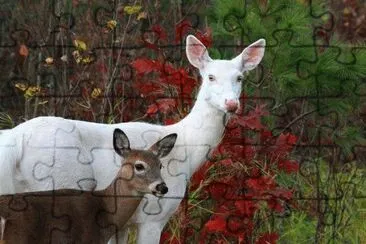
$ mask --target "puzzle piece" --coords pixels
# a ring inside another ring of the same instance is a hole
[[[162,173],[170,190],[165,198],[145,197],[132,221],[144,226],[139,219],[146,218],[145,230],[152,242],[157,230],[155,224],[182,204],[161,238],[166,243],[175,242],[179,235],[181,243],[212,243],[245,241],[262,243],[282,242],[323,241],[341,243],[350,241],[339,236],[340,230],[353,230],[344,221],[358,212],[365,195],[363,164],[365,157],[364,127],[365,85],[363,32],[364,6],[356,1],[294,1],[290,3],[280,1],[213,1],[208,5],[184,1],[179,4],[168,4],[164,2],[135,4],[112,1],[102,3],[79,1],[43,3],[14,3],[3,1],[0,5],[0,89],[0,111],[10,115],[15,126],[34,117],[49,115],[108,124],[132,121],[143,121],[160,125],[155,127],[141,126],[137,130],[127,124],[119,125],[129,135],[134,135],[130,147],[145,149],[167,134],[179,131],[178,137],[189,143],[176,145],[174,156],[163,159]],[[32,166],[27,179],[32,179],[34,188],[55,189],[67,182],[73,182],[69,187],[84,190],[99,189],[107,186],[121,164],[110,143],[105,144],[101,137],[89,138],[99,127],[89,131],[82,124],[60,119],[39,119],[33,126],[29,124],[20,136],[9,136],[13,131],[0,131],[0,155],[16,160],[20,147]],[[197,69],[188,64],[184,39],[189,33],[199,36],[214,59],[232,59],[251,43],[260,38],[266,38],[264,62],[244,77],[240,114],[236,121],[227,123],[229,116],[216,117],[203,112],[179,130],[175,123],[189,116],[201,86]],[[55,213],[55,225],[48,229],[53,243],[69,234],[71,221],[68,208]],[[200,142],[200,135],[211,128],[209,123],[216,120],[226,127],[222,143],[215,149],[214,142],[218,136],[212,133],[210,142]],[[7,210],[14,212],[29,210],[26,199],[13,199]],[[113,203],[106,209],[98,209],[100,216],[113,215],[119,204]],[[304,239],[285,231],[289,229],[298,234],[301,224],[311,231],[300,231]],[[207,161],[202,170],[191,164],[192,160]],[[99,223],[101,228],[110,228],[117,233],[116,224],[112,223]],[[205,27],[210,27],[214,38],[203,34]],[[198,176],[190,176],[199,169]],[[220,210],[226,217],[219,218]],[[64,165],[73,165],[71,171]],[[49,200],[54,206],[58,202]]]

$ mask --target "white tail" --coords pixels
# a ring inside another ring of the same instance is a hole
[[[118,170],[111,144],[110,136],[114,127],[120,128],[127,134],[134,148],[147,148],[160,138],[171,133],[177,133],[178,137],[176,145],[170,154],[161,160],[163,164],[162,173],[163,179],[169,187],[169,191],[164,198],[157,198],[149,194],[145,195],[145,199],[141,202],[130,222],[138,224],[138,234],[137,238],[139,243],[159,243],[161,231],[166,223],[176,210],[184,196],[187,182],[196,169],[205,161],[210,151],[215,148],[220,141],[224,132],[225,124],[225,114],[237,111],[240,107],[239,100],[244,73],[255,68],[264,56],[265,41],[261,39],[247,47],[244,51],[232,60],[214,60],[210,58],[207,49],[198,39],[190,35],[187,39],[187,56],[192,65],[199,69],[202,79],[202,84],[194,106],[189,115],[178,123],[170,126],[162,126],[143,123],[124,123],[113,125],[108,125],[50,117],[39,117],[26,122],[13,129],[7,136],[19,140],[22,136],[27,139],[23,143],[23,152],[20,162],[2,162],[11,164],[12,172],[0,172],[0,183],[5,175],[14,175],[13,180],[15,192],[28,191],[35,191],[65,188],[79,188],[81,181],[83,189],[92,189],[95,185],[95,181],[87,181],[87,179],[95,179],[97,183],[97,189],[103,189],[109,185]],[[126,240],[126,234],[119,241]],[[4,155],[0,155],[2,161]]]

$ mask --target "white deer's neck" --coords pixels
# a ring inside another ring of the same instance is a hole
[[[179,140],[181,144],[186,145],[190,153],[190,157],[189,172],[185,172],[190,176],[205,162],[210,149],[214,149],[220,142],[224,132],[226,121],[225,113],[208,103],[204,98],[204,90],[201,90],[197,97],[196,103],[189,114],[182,120],[174,126],[179,127],[174,129],[176,129],[184,134]]]

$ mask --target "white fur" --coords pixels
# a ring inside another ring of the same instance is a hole
[[[119,128],[124,131],[130,140],[131,148],[147,148],[163,136],[172,133],[177,133],[178,137],[174,148],[170,154],[162,159],[162,176],[169,190],[163,198],[158,198],[148,193],[129,222],[138,224],[138,243],[159,243],[161,232],[164,226],[177,209],[185,193],[187,183],[191,176],[207,158],[211,150],[215,148],[221,140],[224,130],[227,111],[225,105],[226,100],[238,100],[241,92],[241,83],[237,81],[237,77],[245,71],[252,69],[261,61],[264,52],[265,40],[260,40],[244,50],[242,54],[232,60],[211,60],[206,49],[194,36],[187,36],[187,55],[190,62],[199,69],[202,77],[202,85],[195,104],[190,113],[182,120],[174,125],[164,126],[133,122],[110,125],[51,117],[40,117],[27,121],[11,130],[3,131],[0,135],[0,194],[8,194],[27,191],[36,191],[65,188],[76,188],[91,189],[96,185],[97,190],[106,188],[117,174],[119,161],[116,156],[111,142],[114,128]],[[119,243],[126,238],[127,230],[121,230]],[[210,82],[207,75],[213,75],[216,79]]]

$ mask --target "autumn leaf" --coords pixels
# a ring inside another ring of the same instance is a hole
[[[206,177],[209,170],[213,164],[211,161],[208,161],[202,165],[192,176],[191,179],[191,185],[192,189],[196,189]]]
[[[285,171],[287,174],[294,173],[295,173],[299,171],[299,163],[295,161],[291,160],[281,160],[278,164],[278,168]]]
[[[155,25],[150,29],[158,35],[158,39],[166,40],[167,36],[167,35],[164,29],[159,25]]]
[[[254,213],[258,208],[257,204],[256,203],[253,199],[248,199],[244,200],[239,200],[235,201],[235,205],[236,207],[240,212],[242,214],[246,216],[252,216]]]
[[[74,41],[74,46],[79,50],[84,51],[88,48],[87,47],[86,43],[80,40],[76,39]]]
[[[208,231],[213,232],[222,232],[226,231],[227,223],[226,224],[226,219],[221,216],[217,215],[216,215],[207,222],[206,221],[205,227]]]
[[[16,88],[22,91],[25,91],[28,87],[26,84],[22,83],[16,83],[15,86]]]
[[[229,185],[224,183],[218,182],[214,182],[209,185],[209,189],[208,189],[210,193],[212,199],[216,200],[225,199],[225,196],[228,191],[230,187]]]
[[[207,47],[211,47],[213,42],[212,37],[212,30],[208,28],[204,33],[199,32],[199,31],[195,34],[198,39]]]
[[[132,62],[132,66],[134,67],[137,72],[137,74],[147,74],[153,71],[160,70],[162,67],[162,65],[158,62],[157,61],[145,58],[139,58],[141,59],[136,59],[136,60]]]
[[[147,115],[152,115],[157,113],[158,111],[159,110],[157,105],[156,104],[153,104],[149,105],[149,106],[146,112]]]
[[[26,45],[22,44],[21,43],[19,50],[19,54],[22,56],[27,57],[29,55],[29,51]]]
[[[88,64],[94,61],[94,58],[91,56],[86,56],[81,59],[81,60],[83,64]]]
[[[94,88],[91,94],[91,97],[95,99],[95,98],[99,97],[102,93],[102,89],[98,88]]]
[[[160,99],[156,100],[156,102],[148,107],[146,114],[148,115],[152,115],[158,112],[159,111],[162,113],[168,113],[172,108],[176,107],[176,103],[175,99],[172,99],[168,98],[166,99]]]
[[[46,64],[51,65],[53,64],[54,60],[52,57],[47,57],[45,60]]]
[[[115,20],[109,20],[107,23],[107,28],[111,30],[115,29],[115,28],[117,25],[117,21]]]
[[[30,86],[25,92],[24,97],[26,98],[30,98],[34,96],[39,94],[41,90],[42,89],[38,86]]]
[[[188,31],[192,26],[191,22],[187,20],[183,20],[183,21],[176,25],[175,30],[175,43],[177,44],[181,42],[183,38],[183,37]]]
[[[273,244],[277,243],[278,238],[279,240],[279,235],[276,233],[266,233],[264,234],[254,243],[259,244]]]
[[[246,183],[249,188],[254,190],[256,191],[260,191],[273,189],[276,185],[276,184],[273,178],[269,176],[260,176],[262,177],[254,178],[246,180]]]
[[[139,12],[140,12],[140,11],[142,8],[143,7],[139,5],[136,5],[132,6],[125,6],[124,8],[124,12],[129,15],[135,14]]]
[[[147,18],[147,14],[144,10],[143,12],[140,12],[137,17],[137,20],[146,19]]]

